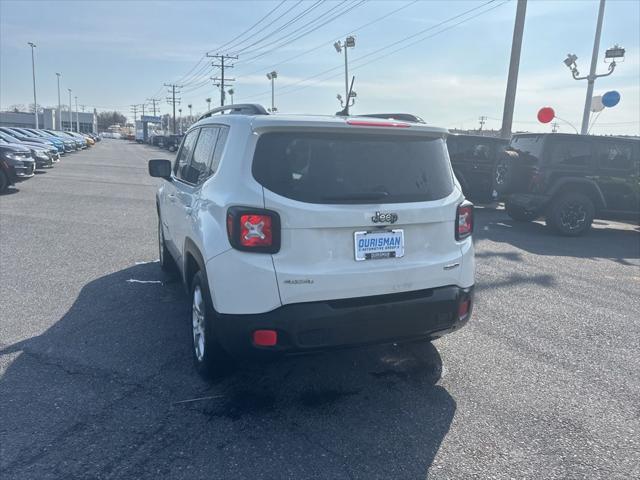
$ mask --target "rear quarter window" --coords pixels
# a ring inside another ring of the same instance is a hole
[[[415,202],[437,200],[445,197],[453,191],[453,179],[443,139],[423,136],[331,133],[274,132],[262,134],[257,143],[252,167],[254,178],[268,190],[288,198],[309,203],[332,203],[361,204]]]

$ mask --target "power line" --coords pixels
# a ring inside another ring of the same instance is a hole
[[[494,6],[446,27],[423,38],[420,38],[408,44],[386,53],[382,55],[377,55],[391,47],[416,37],[427,32],[468,14],[492,3],[497,0],[490,0],[490,1],[442,21],[437,24],[401,39],[389,45],[373,51],[354,60],[351,64],[356,64],[367,58],[376,55],[373,59],[355,66],[351,69],[356,70],[380,60],[397,52],[436,36],[487,13],[509,2],[511,0],[506,0]],[[327,77],[319,78],[326,74],[344,68],[341,66],[336,66],[312,76],[293,83],[284,88],[279,94],[282,95],[290,94],[308,87],[321,81],[336,78],[342,74],[334,74]],[[303,85],[292,90],[287,90],[288,88],[314,80],[319,79],[307,85]],[[253,98],[264,95],[270,92],[265,92],[247,97],[248,98]]]
[[[346,6],[343,10],[337,12],[331,17],[325,20],[321,16],[313,20],[275,41],[269,43],[263,46],[264,47],[280,41],[282,42],[270,49],[259,53],[245,60],[245,62],[250,62],[255,60],[275,51],[312,33],[337,19],[341,18],[352,10],[364,4],[366,0],[362,0]],[[289,38],[307,27],[311,24],[319,21],[322,22],[305,31],[294,38]]]
[[[290,26],[293,25],[317,8],[323,3],[322,0],[319,0],[295,17],[277,29],[253,44],[242,49],[238,53],[251,53],[274,44],[289,36],[290,36],[307,27],[311,24],[321,19],[335,10],[339,8],[349,0],[342,0],[337,6],[332,6],[326,11],[315,17],[306,23],[300,26],[291,32],[287,33],[281,37],[260,45],[263,40],[267,40],[272,36],[283,31]],[[250,50],[250,46],[259,45],[255,48]]]
[[[231,45],[228,45],[224,47],[226,50],[238,52],[238,50],[245,42],[250,41],[259,34],[274,24],[281,20],[285,19],[287,15],[301,4],[304,0],[298,0],[295,4],[288,9],[278,17],[262,27],[247,38],[236,43]],[[275,32],[269,32],[266,36],[253,43],[257,43]],[[247,48],[254,45],[252,44],[241,48]],[[286,21],[284,25],[288,24]]]
[[[218,46],[216,50],[220,50],[227,47],[234,42],[243,36],[265,20],[273,13],[277,10],[283,5],[285,4],[286,0],[282,0],[279,4],[258,20],[258,21],[238,35],[229,41],[219,46]],[[210,53],[210,51],[206,53]]]
[[[411,6],[421,0],[412,0],[412,1],[373,20],[357,27],[341,35],[338,35],[337,38],[341,38],[359,31],[387,18],[394,14]],[[278,67],[304,56],[314,51],[324,48],[329,44],[333,44],[334,39],[324,42],[320,44],[275,64],[270,65],[273,67]],[[261,68],[246,74],[247,76],[262,72],[264,68]],[[240,61],[237,65],[239,66],[244,62]]]

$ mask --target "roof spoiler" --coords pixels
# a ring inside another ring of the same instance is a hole
[[[198,118],[198,121],[212,116],[218,114],[226,114],[253,115],[267,115],[269,114],[263,106],[259,104],[238,104],[234,105],[230,105],[218,107],[210,110]]]

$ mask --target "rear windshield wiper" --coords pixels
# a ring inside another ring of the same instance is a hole
[[[347,193],[340,195],[324,196],[323,200],[331,201],[348,200],[375,200],[385,198],[389,196],[389,193],[385,191],[373,191],[371,192],[363,192]]]

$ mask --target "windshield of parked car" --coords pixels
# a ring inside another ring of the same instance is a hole
[[[326,133],[279,132],[263,134],[258,141],[253,162],[253,175],[264,187],[282,196],[309,203],[394,203],[428,201],[443,198],[453,191],[453,181],[443,139],[421,136]]]

